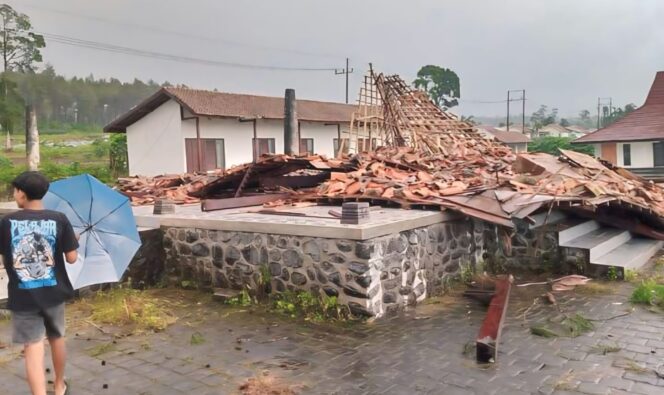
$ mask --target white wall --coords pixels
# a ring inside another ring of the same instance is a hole
[[[506,145],[511,148],[513,152],[518,153],[527,152],[527,143],[510,143]]]
[[[143,175],[150,176],[171,173],[181,173],[186,170],[184,143],[181,132],[181,117],[179,104],[171,100],[165,103],[133,124],[127,127],[128,162],[130,175]]]
[[[617,158],[618,166],[629,168],[650,168],[654,167],[653,144],[652,142],[632,142],[627,144],[631,145],[631,166],[624,166],[623,149],[623,145],[628,143],[617,143]]]
[[[338,139],[338,129],[337,125],[325,125],[324,123],[304,122],[300,122],[300,138],[314,138],[314,150],[316,154],[325,155],[329,157],[334,157],[334,139]],[[347,137],[348,124],[344,125],[342,123],[341,132],[341,137],[343,138]]]
[[[227,168],[253,161],[252,151],[253,122],[240,122],[236,119],[228,118],[202,118],[199,125],[201,138],[224,138],[226,164]],[[300,138],[314,138],[314,150],[319,154],[324,154],[332,157],[334,154],[333,139],[337,138],[337,126],[316,122],[300,122]],[[274,138],[276,153],[284,153],[284,131],[283,120],[259,119],[257,123],[257,138]],[[196,138],[195,120],[184,120],[182,124],[184,138]],[[342,133],[349,128],[342,125]],[[185,112],[185,117],[189,116]]]
[[[601,158],[602,155],[601,144],[592,144],[594,151],[594,156],[598,158]]]

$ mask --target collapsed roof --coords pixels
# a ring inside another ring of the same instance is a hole
[[[409,87],[398,76],[370,75],[373,86],[352,116],[349,140],[361,129],[380,140],[384,148],[333,159],[318,155],[294,157],[283,155],[267,155],[252,163],[236,167],[217,174],[192,176],[174,176],[151,179],[133,178],[121,180],[121,188],[137,203],[149,203],[156,198],[165,197],[181,202],[203,199],[237,197],[245,192],[288,191],[292,200],[312,200],[336,203],[344,201],[368,201],[378,204],[453,210],[506,227],[514,227],[513,218],[527,219],[534,213],[556,206],[654,238],[664,240],[664,189],[621,168],[617,168],[584,154],[562,150],[560,158],[542,153],[525,153],[517,156],[506,146],[483,138],[473,126],[440,109],[422,92]]]

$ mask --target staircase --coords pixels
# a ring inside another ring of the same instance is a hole
[[[635,235],[625,230],[604,226],[593,220],[580,222],[560,231],[558,235],[559,241],[559,246],[587,250],[589,254],[589,263],[597,269],[606,269],[611,266],[621,269],[637,270],[647,263],[650,258],[655,255],[664,244],[664,241],[655,240]]]

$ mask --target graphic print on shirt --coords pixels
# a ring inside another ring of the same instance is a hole
[[[55,275],[54,260],[53,254],[55,250],[57,230],[57,223],[53,220],[10,220],[11,228],[11,240],[13,259],[13,266],[19,278],[18,289],[32,289],[55,286],[57,282]]]

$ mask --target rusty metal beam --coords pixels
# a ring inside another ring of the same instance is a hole
[[[201,209],[203,212],[227,209],[245,207],[258,206],[270,202],[282,199],[287,199],[291,195],[287,193],[275,193],[273,194],[263,194],[259,195],[238,197],[222,199],[206,199],[201,202]]]
[[[478,362],[482,363],[495,362],[497,359],[498,345],[503,323],[505,318],[513,277],[510,275],[496,280],[496,287],[495,292],[488,309],[486,317],[480,329],[476,342],[476,357]]]

